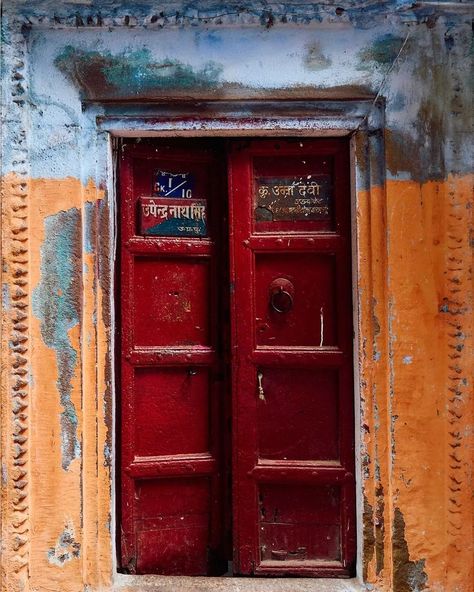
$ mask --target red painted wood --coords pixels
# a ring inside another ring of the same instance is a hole
[[[347,576],[353,573],[355,553],[354,446],[352,369],[352,315],[351,292],[349,155],[348,140],[295,140],[258,140],[234,143],[229,157],[232,308],[234,552],[234,570],[241,574],[280,575]],[[332,187],[329,215],[323,220],[256,220],[254,212],[259,179],[317,178],[329,174]],[[292,309],[287,313],[276,312],[270,305],[270,287],[280,277],[292,285]]]
[[[129,572],[192,575],[214,575],[224,572],[228,564],[223,554],[224,532],[222,450],[219,420],[225,413],[222,405],[223,341],[218,329],[222,323],[222,295],[217,290],[222,283],[221,272],[222,254],[219,225],[222,218],[220,195],[223,191],[221,165],[216,146],[211,143],[194,143],[190,149],[183,143],[169,141],[123,145],[120,163],[121,233],[120,261],[121,389],[121,568]],[[202,238],[140,237],[137,233],[139,226],[137,202],[139,196],[151,196],[154,174],[158,169],[174,173],[189,172],[195,175],[194,198],[207,199],[209,236]]]
[[[349,160],[347,140],[282,140],[236,141],[154,141],[125,144],[121,153],[120,170],[121,225],[120,270],[121,491],[121,565],[125,572],[200,575],[223,573],[234,548],[234,569],[237,574],[325,576],[348,576],[354,572],[355,532]],[[195,173],[195,198],[208,200],[209,235],[203,238],[139,236],[137,198],[149,195],[155,170]],[[326,219],[255,220],[257,179],[324,179],[332,194]],[[282,313],[271,308],[270,298],[282,298],[283,285],[290,293],[290,311]],[[227,190],[221,181],[225,155],[228,159],[230,213],[226,220]],[[228,345],[227,322],[230,318],[233,342]],[[233,509],[230,500],[231,463],[233,468]],[[230,294],[229,298],[226,266],[230,266]],[[232,396],[226,379],[232,371]],[[231,254],[224,237],[229,228]],[[232,422],[232,442],[228,431]]]

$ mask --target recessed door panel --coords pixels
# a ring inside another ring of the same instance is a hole
[[[134,295],[134,316],[133,323],[136,346],[176,346],[209,345],[210,303],[210,261],[205,259],[182,258],[170,257],[159,259],[148,257],[137,257],[134,262]]]
[[[323,368],[285,368],[270,366],[259,369],[264,396],[258,399],[257,415],[258,449],[259,458],[278,460],[337,460],[339,456],[339,384],[337,369]]]
[[[135,373],[135,382],[134,386],[136,409],[135,434],[137,456],[156,456],[210,452],[210,391],[209,370],[198,366],[190,367],[150,368],[136,368]]]
[[[209,480],[204,478],[198,479],[178,478],[180,479],[168,479],[136,481],[135,496],[137,511],[137,571],[141,573],[156,573],[170,575],[179,575],[185,573],[189,575],[200,575],[207,570],[207,554],[211,509],[211,499],[212,493]]]
[[[329,485],[273,484],[271,485],[261,485],[259,489],[259,499],[260,521],[259,540],[262,563],[281,565],[294,565],[332,561],[339,562],[341,558],[341,503],[339,487]]]

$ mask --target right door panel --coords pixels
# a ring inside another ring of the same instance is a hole
[[[259,140],[234,144],[229,157],[231,232],[232,356],[234,395],[233,413],[234,525],[235,572],[242,574],[351,576],[355,555],[355,536],[353,390],[349,146],[347,140],[294,140]]]

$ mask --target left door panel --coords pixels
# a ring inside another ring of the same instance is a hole
[[[216,288],[221,270],[218,221],[222,220],[219,195],[223,188],[216,144],[165,141],[147,144],[132,142],[123,144],[120,157],[120,324],[121,460],[121,567],[127,572],[191,575],[217,575],[224,571],[222,502],[221,439],[218,419],[222,412],[222,337],[217,333],[222,308]]]

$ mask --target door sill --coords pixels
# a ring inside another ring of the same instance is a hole
[[[201,577],[145,575],[141,576],[117,574],[113,589],[114,592],[363,592],[368,589],[356,579],[300,578],[262,578],[240,577]]]

